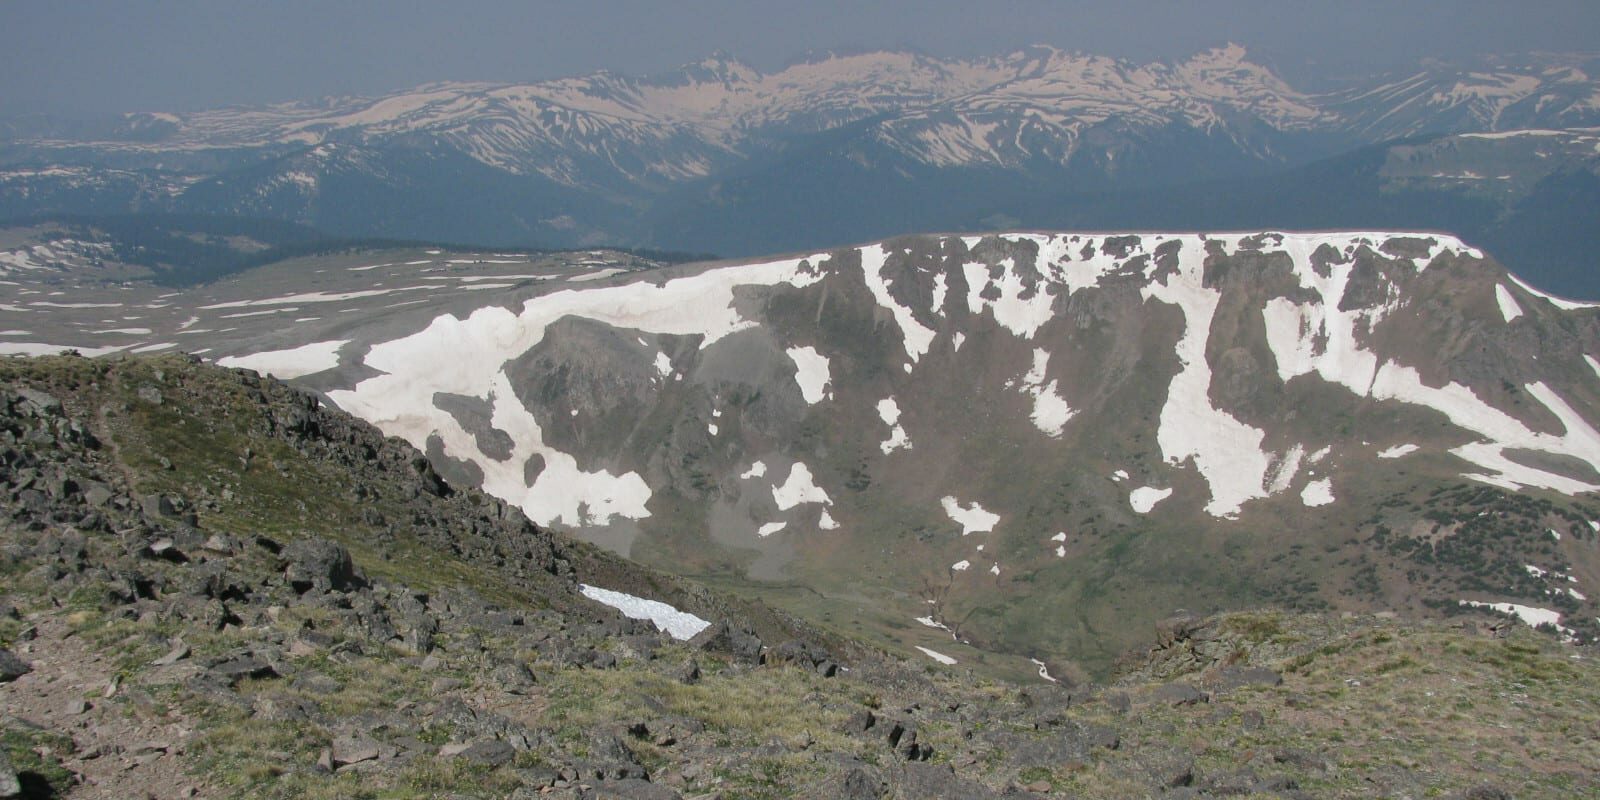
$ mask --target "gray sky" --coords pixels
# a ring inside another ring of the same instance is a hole
[[[0,115],[173,110],[392,91],[435,80],[531,81],[604,69],[637,75],[663,71],[721,49],[759,68],[772,69],[811,50],[909,48],[940,57],[996,54],[1034,43],[1140,60],[1181,57],[1206,47],[1236,40],[1292,77],[1344,73],[1431,58],[1495,52],[1600,49],[1600,3],[1595,0],[1270,0],[1080,2],[1076,0],[885,0],[878,2],[819,0],[591,0],[581,3],[490,0],[431,3],[408,1],[207,0],[0,0]]]

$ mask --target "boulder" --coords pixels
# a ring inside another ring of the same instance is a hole
[[[9,650],[0,649],[0,683],[10,682],[32,671],[31,666],[24,662]]]
[[[490,768],[500,767],[511,762],[515,756],[515,749],[505,741],[494,739],[472,743],[458,754],[459,758]]]
[[[1283,684],[1283,679],[1280,674],[1272,670],[1260,667],[1251,667],[1229,666],[1216,671],[1210,680],[1218,691],[1229,691],[1248,686],[1274,687]]]
[[[582,800],[681,800],[681,794],[671,788],[635,778],[614,780],[603,780],[580,790],[578,797]]]
[[[903,800],[985,800],[999,796],[981,783],[959,777],[949,764],[935,764],[927,762],[909,762],[904,765],[896,777],[893,797]]]
[[[729,655],[737,662],[749,665],[755,665],[762,662],[763,642],[753,632],[741,627],[734,627],[730,622],[724,620],[710,626],[688,641],[691,647],[709,652]]]
[[[21,796],[22,789],[19,776],[10,762],[8,755],[4,749],[0,749],[0,798],[9,798]]]
[[[366,581],[355,567],[348,551],[336,543],[321,539],[305,539],[292,542],[283,549],[281,556],[285,563],[284,576],[298,593],[335,591],[346,592],[366,586]]]

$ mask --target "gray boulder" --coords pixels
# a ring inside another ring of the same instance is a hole
[[[24,662],[9,650],[0,649],[0,683],[10,682],[32,671],[31,666]]]
[[[296,540],[284,548],[281,555],[285,563],[284,575],[294,589],[301,594],[314,591],[320,593],[332,591],[346,592],[365,586],[366,580],[356,569],[348,551],[336,543],[321,539]]]

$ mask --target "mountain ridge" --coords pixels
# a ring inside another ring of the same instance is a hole
[[[1116,618],[1148,620],[1177,606],[1223,609],[1268,602],[1313,608],[1457,615],[1462,602],[1512,604],[1590,637],[1594,533],[1600,329],[1596,308],[1531,291],[1475,249],[1442,234],[1338,234],[917,236],[798,257],[662,267],[596,254],[521,256],[393,251],[301,260],[158,301],[136,320],[118,321],[93,308],[50,311],[66,330],[107,330],[97,349],[180,349],[189,330],[206,332],[207,358],[289,377],[422,450],[450,482],[483,487],[542,523],[553,523],[636,559],[774,601],[809,618],[859,619],[884,647],[950,647],[921,617],[960,632],[969,652],[1080,659],[1102,670],[1118,652]],[[62,346],[76,342],[42,331],[32,295],[3,322]]]
[[[1538,56],[1485,64],[1441,65],[1340,93],[1302,93],[1233,45],[1166,62],[1140,63],[1044,47],[988,57],[944,59],[907,52],[828,53],[766,73],[730,59],[710,59],[653,77],[604,72],[533,83],[436,83],[380,96],[128,117],[122,128],[23,126],[0,146],[0,218],[57,213],[179,212],[284,219],[342,236],[472,241],[489,246],[581,247],[615,244],[746,256],[941,229],[1069,228],[1076,210],[1059,197],[1116,193],[1131,215],[1092,227],[1198,228],[1212,202],[1203,202],[1172,223],[1153,224],[1162,201],[1144,195],[1218,181],[1237,181],[1248,199],[1305,166],[1400,136],[1562,130],[1575,142],[1600,121],[1600,91],[1589,56]],[[1544,175],[1596,173],[1596,156],[1577,144],[1533,162],[1524,143],[1501,137],[1428,158],[1448,166],[1417,203],[1356,195],[1329,198],[1372,210],[1379,228],[1444,227],[1481,245],[1493,243],[1546,289],[1593,295],[1580,258],[1581,234],[1558,234],[1557,248],[1539,247],[1557,210],[1519,207],[1520,192]],[[1301,227],[1275,218],[1269,206],[1224,228]],[[1437,221],[1411,212],[1433,204],[1446,209]]]

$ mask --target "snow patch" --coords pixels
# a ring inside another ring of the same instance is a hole
[[[431,286],[412,286],[387,289],[363,290],[339,293],[313,292],[259,299],[252,299],[224,302],[201,306],[199,310],[217,310],[257,306],[303,304],[312,303],[333,302],[392,294],[397,292],[436,289]]]
[[[901,413],[895,400],[892,396],[879,401],[876,405],[876,409],[881,420],[891,428],[890,437],[886,440],[880,443],[880,450],[886,455],[900,449],[912,449],[912,444],[904,429],[898,422]]]
[[[829,531],[839,529],[840,525],[831,515],[828,509],[824,508],[819,515],[818,528],[821,530]]]
[[[702,349],[730,334],[758,324],[743,317],[735,306],[735,287],[746,285],[810,286],[822,277],[802,258],[715,269],[654,284],[630,283],[558,290],[526,299],[518,311],[495,306],[481,308],[462,319],[446,313],[415,334],[373,345],[361,363],[379,373],[348,390],[328,392],[333,403],[422,449],[432,435],[441,437],[446,454],[475,461],[484,472],[483,490],[520,507],[535,523],[548,525],[558,520],[570,525],[606,524],[615,516],[646,518],[651,491],[638,472],[580,471],[574,457],[547,445],[535,417],[519,403],[502,366],[540,344],[549,325],[571,315],[652,335],[699,335]],[[438,392],[490,399],[495,427],[510,433],[515,446],[511,459],[490,459],[478,449],[475,438],[448,414],[432,410],[432,397]],[[546,464],[531,486],[525,483],[523,464],[538,455]]]
[[[964,508],[954,496],[944,496],[941,501],[941,506],[949,518],[963,527],[962,535],[966,536],[971,534],[992,532],[1000,520],[999,515],[986,511],[977,501]]]
[[[763,461],[757,460],[746,471],[740,474],[740,478],[746,480],[762,477],[766,474],[766,466]]]
[[[803,503],[813,503],[830,504],[831,500],[824,490],[816,486],[809,468],[803,462],[795,462],[784,484],[773,488],[774,501],[780,510],[787,510]]]
[[[124,346],[89,347],[28,342],[0,342],[0,355],[16,355],[31,356],[54,355],[70,350],[75,351],[86,357],[96,357],[125,350]]]
[[[1402,457],[1418,450],[1420,448],[1416,445],[1407,443],[1393,446],[1379,452],[1377,457],[1385,459],[1393,459]]]
[[[795,379],[801,390],[803,399],[809,404],[815,404],[829,396],[827,388],[830,378],[829,361],[812,347],[789,348],[786,352],[796,366]]]
[[[951,565],[950,569],[953,571],[964,571],[970,568],[971,564],[970,561],[964,559]]]
[[[1558,297],[1535,288],[1523,281],[1515,275],[1507,273],[1510,280],[1522,289],[1532,295],[1545,300],[1561,310],[1578,310],[1592,308],[1600,308],[1600,303],[1576,301]]]
[[[1265,432],[1241,422],[1210,403],[1211,370],[1205,355],[1212,320],[1220,299],[1220,290],[1205,289],[1203,271],[1205,260],[1204,245],[1198,236],[1179,237],[1177,268],[1160,283],[1151,283],[1141,290],[1144,297],[1177,306],[1183,314],[1186,327],[1175,348],[1182,367],[1169,386],[1167,398],[1161,412],[1157,441],[1168,464],[1179,464],[1191,458],[1210,488],[1211,498],[1204,510],[1215,517],[1237,516],[1244,501],[1265,496],[1265,478],[1271,459],[1261,446]]]
[[[1054,296],[1048,289],[1048,285],[1044,280],[1026,281],[1011,258],[999,263],[1000,275],[992,278],[991,268],[980,262],[968,262],[961,267],[968,284],[967,308],[975,316],[988,309],[998,324],[1020,338],[1032,339],[1039,329],[1053,317]]]
[[[916,320],[912,309],[901,305],[891,296],[887,281],[882,274],[890,252],[886,246],[864,247],[860,252],[864,280],[870,292],[877,303],[890,311],[901,331],[905,349],[911,362],[916,363],[929,349],[935,333]]]
[[[1030,662],[1034,664],[1038,669],[1038,673],[1039,677],[1046,681],[1053,683],[1058,683],[1057,679],[1051,676],[1047,669],[1047,665],[1041,660],[1030,658]]]
[[[1497,302],[1504,321],[1509,323],[1524,313],[1504,284],[1496,284],[1495,288]]]
[[[787,526],[787,522],[783,521],[776,521],[767,523],[761,526],[756,533],[761,537],[766,537],[776,533],[782,530]]]
[[[711,625],[708,621],[664,603],[585,584],[580,584],[580,592],[587,598],[619,610],[628,618],[649,620],[661,631],[678,640],[689,640]]]
[[[334,368],[338,365],[338,351],[350,340],[331,340],[311,343],[290,349],[260,352],[242,356],[228,356],[215,361],[219,366],[250,369],[285,380],[306,376]]]
[[[956,659],[933,650],[920,646],[914,647],[930,658],[944,665],[954,665],[958,663]]]
[[[1485,608],[1515,616],[1525,624],[1536,627],[1547,622],[1569,637],[1573,634],[1571,630],[1560,625],[1562,615],[1556,611],[1507,602],[1483,602],[1467,600],[1460,600],[1458,604],[1478,608]]]
[[[1333,503],[1335,499],[1332,489],[1331,479],[1325,478],[1309,482],[1302,491],[1300,496],[1303,504],[1308,507],[1319,507]]]
[[[1033,408],[1029,418],[1039,430],[1054,438],[1060,437],[1066,424],[1076,413],[1059,394],[1056,379],[1044,382],[1050,354],[1042,348],[1037,348],[1033,350],[1031,369],[1021,378],[1021,391],[1033,396]]]
[[[1159,489],[1148,486],[1143,486],[1130,491],[1129,500],[1130,505],[1136,513],[1144,514],[1149,512],[1160,502],[1170,496],[1173,492],[1172,488]]]

